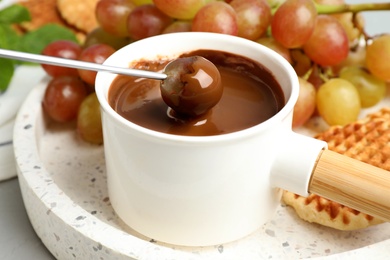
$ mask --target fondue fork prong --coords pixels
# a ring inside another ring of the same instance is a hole
[[[163,80],[167,78],[167,75],[163,73],[127,68],[111,66],[75,60],[56,57],[44,55],[34,54],[4,49],[0,49],[0,57],[5,58],[30,62],[51,65],[80,69],[96,71],[101,71],[130,76],[145,78],[160,80]]]

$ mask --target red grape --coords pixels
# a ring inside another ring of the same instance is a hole
[[[300,49],[298,48],[299,49],[294,49],[290,50],[290,54],[292,59],[292,63],[291,63],[294,69],[298,76],[304,76],[312,67],[312,62],[308,56]]]
[[[323,73],[320,68],[316,65],[314,65],[311,69],[307,78],[307,81],[311,83],[315,88],[316,89],[317,89],[322,85],[325,83],[325,78],[324,78],[322,73]]]
[[[344,28],[347,34],[350,44],[353,45],[356,43],[359,38],[359,36],[363,33],[360,29],[364,27],[364,18],[362,12],[354,12],[356,13],[348,12],[341,12],[343,13],[329,14],[332,16],[336,18]],[[323,5],[330,5],[341,6],[345,4],[345,0],[315,0],[316,3]],[[366,1],[367,3],[370,1]]]
[[[315,110],[316,106],[316,91],[313,85],[307,81],[302,78],[299,78],[299,83],[300,87],[299,96],[296,105],[294,106],[293,115],[293,122],[292,126],[294,127],[298,127],[303,125],[312,116]]]
[[[237,15],[233,7],[226,3],[218,1],[210,3],[202,7],[195,16],[192,22],[192,31],[210,32],[228,34],[233,35],[237,35],[238,33]]]
[[[316,25],[313,33],[307,42],[303,46],[304,51],[308,57],[316,63],[322,66],[332,66],[336,65],[346,59],[348,55],[349,51],[349,44],[348,37],[345,30],[337,20],[337,19],[331,16],[327,15],[319,15],[316,21]]]
[[[259,39],[258,38],[257,42],[273,50],[282,56],[290,63],[292,63],[292,59],[291,57],[290,50],[282,45],[273,38],[269,37],[263,37]]]
[[[124,37],[128,36],[127,25],[127,18],[130,12],[135,8],[135,4],[130,0],[100,0],[97,4],[95,10],[96,18],[102,28],[107,32],[115,36]]]
[[[101,27],[97,27],[97,28],[88,33],[84,42],[83,47],[84,48],[86,48],[92,45],[101,43],[104,44],[110,45],[112,47],[117,50],[131,43],[132,42],[130,38],[124,37],[120,37],[112,35],[103,30]]]
[[[272,16],[270,8],[266,0],[234,0],[229,3],[233,7],[237,14],[238,36],[252,40],[256,40],[263,35],[266,31],[271,21]]]
[[[161,34],[165,28],[173,22],[173,19],[162,12],[155,6],[151,4],[145,5],[138,6],[129,14],[127,22],[127,26],[130,37],[137,40]]]
[[[79,59],[82,61],[90,62],[94,63],[101,64],[111,55],[115,52],[115,49],[108,45],[104,44],[94,44],[84,49],[81,53]],[[80,76],[82,80],[89,84],[93,85],[95,83],[95,79],[98,72],[86,70],[79,69],[81,70],[78,70]]]
[[[287,48],[297,48],[302,46],[309,38],[313,32],[315,24],[317,13],[315,6],[312,0],[287,0],[278,8],[273,17],[271,24],[271,29],[273,37],[284,46]]]
[[[87,90],[85,84],[82,80],[77,77],[69,76],[60,76],[52,79],[49,83],[46,89],[43,100],[43,108],[52,119],[59,122],[66,122],[71,121],[75,119],[77,115],[79,107],[81,103],[87,95]]]
[[[80,45],[74,42],[66,40],[58,40],[49,44],[43,49],[42,54],[45,55],[77,60],[79,56],[82,51],[82,49]],[[77,69],[70,68],[51,65],[41,64],[42,68],[44,69],[46,73],[53,77],[64,76],[68,75],[71,76],[77,76],[78,74]]]

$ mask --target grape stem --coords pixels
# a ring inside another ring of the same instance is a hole
[[[326,5],[316,4],[317,13],[320,14],[328,14],[341,13],[350,12],[355,13],[363,11],[371,11],[386,10],[390,10],[390,2],[388,3],[374,3],[352,4],[330,5]]]

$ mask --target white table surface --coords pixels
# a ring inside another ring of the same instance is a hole
[[[30,223],[23,203],[17,178],[14,178],[0,182],[0,259],[4,260],[13,259],[37,259],[44,260],[55,259],[46,248],[34,231]]]

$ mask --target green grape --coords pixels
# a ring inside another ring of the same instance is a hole
[[[338,75],[341,70],[345,67],[353,65],[356,66],[360,66],[364,67],[365,65],[366,54],[366,50],[365,46],[361,45],[358,46],[350,49],[347,58],[345,59],[340,63],[331,67],[332,71],[334,75]]]
[[[153,2],[153,0],[132,0],[133,3],[137,6],[149,4],[152,4]]]
[[[366,64],[371,73],[380,78],[389,82],[390,78],[390,34],[386,34],[374,39],[372,43],[367,46],[366,53]]]
[[[271,8],[272,7],[276,7],[280,6],[284,1],[285,3],[285,0],[267,0],[266,3],[267,1]]]
[[[360,98],[362,108],[370,107],[376,104],[383,99],[386,93],[386,83],[382,80],[370,74],[364,69],[362,67],[354,66],[350,66],[343,68],[340,72],[339,77],[343,79],[347,80],[353,84],[357,88]]]
[[[105,44],[110,46],[117,50],[131,43],[133,41],[129,38],[125,37],[120,37],[112,35],[103,30],[101,27],[97,27],[97,28],[87,34],[85,41],[83,45],[83,48],[87,48],[95,44]]]
[[[196,13],[205,5],[210,2],[214,1],[216,0],[153,0],[154,5],[160,10],[167,15],[173,18],[185,20],[189,20],[193,19]]]
[[[169,25],[163,30],[162,34],[180,32],[190,32],[191,30],[192,25],[190,21],[184,21],[178,20],[176,21],[175,21]]]
[[[335,79],[331,79],[325,83],[318,89],[316,97],[317,108],[319,113],[326,122],[330,125],[345,125],[352,122],[357,120],[359,114],[361,109],[360,98],[357,90],[355,86],[347,80],[338,78],[333,78]]]
[[[77,129],[78,133],[83,140],[90,143],[99,144],[103,143],[102,125],[101,122],[100,106],[97,97],[95,93],[92,93],[85,98],[81,104],[78,112],[77,119]]]

